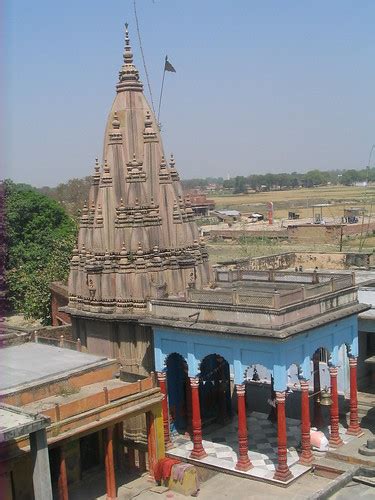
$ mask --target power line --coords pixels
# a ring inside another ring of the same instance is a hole
[[[142,58],[144,70],[145,72],[148,89],[150,96],[151,104],[154,116],[155,115],[156,116],[151,87],[148,73],[142,44],[138,18],[136,6],[136,0],[133,0],[134,13],[136,22],[136,26],[139,43]]]

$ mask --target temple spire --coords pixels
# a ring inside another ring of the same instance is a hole
[[[119,82],[117,85],[117,92],[121,92],[125,90],[139,91],[143,91],[143,86],[139,79],[139,73],[137,68],[133,63],[133,54],[131,46],[129,36],[128,25],[126,22],[125,27],[125,43],[123,55],[123,60],[124,62],[120,70],[119,75]]]
[[[133,56],[132,49],[130,43],[128,27],[128,23],[125,23],[125,44],[123,57],[125,65],[126,64],[132,64],[133,62]]]

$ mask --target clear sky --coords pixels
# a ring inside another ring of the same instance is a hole
[[[253,173],[304,171],[311,169],[362,168],[366,165],[371,146],[375,141],[375,0],[137,0],[143,43],[155,101],[158,101],[165,53],[178,73],[167,73],[161,119],[165,151],[175,153],[177,167],[184,178],[209,176],[246,175]],[[0,175],[38,186],[50,185],[92,173],[94,157],[101,156],[105,120],[114,96],[123,50],[123,24],[128,21],[136,63],[146,83],[136,33],[132,0],[7,0],[3,6],[3,98],[5,102],[5,172]]]

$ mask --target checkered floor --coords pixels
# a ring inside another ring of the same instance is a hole
[[[277,427],[267,419],[267,414],[257,412],[253,412],[247,419],[249,438],[249,457],[254,467],[247,472],[240,472],[241,475],[276,482],[273,477],[277,461]],[[224,426],[215,423],[203,431],[203,445],[208,457],[198,461],[223,470],[235,471],[235,467],[237,460],[238,441],[237,430],[237,420],[235,417],[232,422]],[[299,459],[297,451],[300,441],[300,421],[287,418],[287,429],[288,445],[287,462],[294,477],[292,480],[306,472],[309,468],[297,463]],[[176,434],[173,438],[174,448],[168,451],[168,455],[188,459],[193,446],[189,437]],[[344,434],[345,429],[340,427],[340,434],[345,443],[353,438]],[[329,429],[325,431],[328,435]]]

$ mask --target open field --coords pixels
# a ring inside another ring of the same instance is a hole
[[[375,220],[375,186],[367,187],[326,186],[316,188],[266,192],[242,195],[208,196],[215,200],[217,209],[237,209],[242,212],[258,211],[266,215],[268,201],[274,201],[274,218],[280,220],[288,218],[288,211],[294,211],[300,214],[300,218],[312,220],[313,214],[312,204],[331,204],[322,209],[323,217],[327,220],[341,222],[341,218],[344,214],[344,208],[355,206],[367,209],[364,227],[364,234],[366,234],[367,215],[372,215],[371,220]],[[307,251],[338,252],[340,247],[340,240],[333,244],[326,244],[316,241],[296,244],[288,241],[282,241],[265,237],[249,237],[234,241],[208,240],[207,244],[212,264],[229,260],[268,255],[291,251]],[[342,243],[342,251],[373,251],[375,247],[375,236],[370,234],[361,240],[360,235],[350,236],[344,236]],[[267,225],[266,229],[273,226]]]
[[[291,190],[264,192],[249,194],[214,196],[208,196],[214,200],[218,209],[237,209],[244,212],[259,210],[258,211],[265,212],[267,208],[265,204],[271,200],[274,204],[274,216],[277,218],[287,218],[289,211],[297,211],[301,218],[312,217],[312,204],[331,203],[330,207],[323,208],[323,214],[327,217],[341,217],[343,214],[344,207],[353,206],[365,207],[370,212],[375,211],[375,186],[371,186],[366,188],[361,187],[333,186],[323,186],[325,187],[305,188]],[[371,206],[373,201],[374,207]]]

